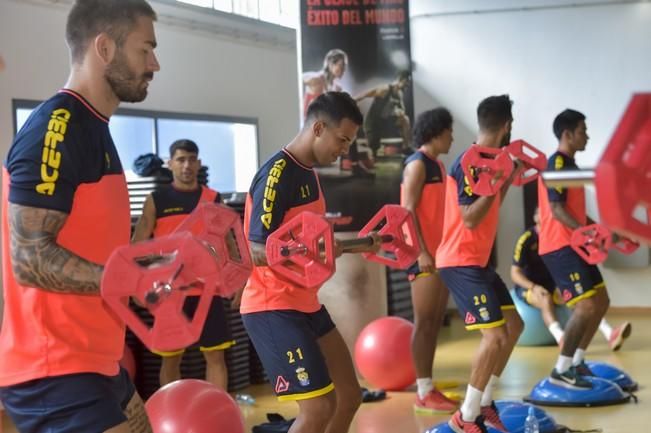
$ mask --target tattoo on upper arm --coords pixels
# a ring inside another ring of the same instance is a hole
[[[62,293],[89,294],[98,294],[102,267],[83,259],[57,244],[56,239],[68,216],[65,212],[18,205],[10,203],[9,212],[10,249],[13,273],[18,282],[48,291]]]

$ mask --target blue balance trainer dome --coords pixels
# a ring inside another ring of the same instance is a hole
[[[583,389],[569,388],[551,383],[547,377],[541,381],[534,387],[529,396],[523,400],[534,404],[546,406],[567,406],[582,407],[603,406],[624,403],[630,401],[631,395],[625,392],[616,384],[608,380],[596,377],[586,377],[592,384],[592,389]]]
[[[539,433],[552,433],[557,431],[558,427],[554,419],[546,412],[542,409],[527,403],[515,401],[500,400],[495,402],[497,407],[500,418],[509,433],[524,433],[525,423],[528,413],[529,407],[534,406],[534,414],[538,421],[539,427]]]
[[[588,361],[586,363],[595,376],[601,378],[614,382],[627,392],[632,392],[638,390],[638,384],[624,371],[610,364],[603,362]]]
[[[456,433],[449,426],[447,422],[445,422],[436,425],[425,431],[427,432],[424,433]],[[487,429],[488,433],[502,433],[501,431],[488,426],[487,425]]]

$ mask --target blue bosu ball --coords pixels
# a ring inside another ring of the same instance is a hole
[[[596,377],[584,377],[592,383],[592,389],[573,389],[551,383],[548,377],[541,381],[532,389],[531,394],[523,400],[534,404],[546,406],[578,406],[583,407],[602,406],[618,404],[628,402],[631,398],[630,394],[626,393],[615,383],[608,380]]]

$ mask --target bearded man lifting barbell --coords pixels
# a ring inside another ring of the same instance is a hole
[[[467,330],[480,330],[482,338],[473,362],[472,371],[463,404],[448,423],[455,433],[486,431],[485,423],[506,432],[493,400],[493,390],[508,361],[523,326],[506,286],[489,261],[492,248],[496,238],[500,205],[509,188],[516,178],[523,175],[521,162],[514,163],[502,149],[509,145],[512,122],[512,102],[508,95],[490,96],[479,103],[477,114],[480,133],[476,143],[467,150],[452,164],[446,183],[444,222],[442,241],[437,251],[436,260],[440,275],[454,299]],[[487,160],[483,154],[490,154],[495,159]]]
[[[4,313],[0,344],[0,396],[10,417],[21,432],[151,432],[143,404],[125,370],[117,365],[124,351],[125,325],[100,298],[100,280],[105,262],[116,247],[129,243],[130,223],[128,191],[119,157],[110,135],[108,121],[121,102],[138,102],[145,99],[149,82],[160,68],[154,52],[156,45],[153,23],[157,15],[145,0],[88,0],[76,2],[68,15],[66,37],[71,53],[72,71],[64,88],[37,108],[17,135],[7,157],[3,179],[3,269]]]

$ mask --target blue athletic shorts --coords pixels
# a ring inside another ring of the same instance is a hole
[[[591,265],[584,261],[569,245],[553,252],[541,255],[543,261],[548,269],[561,293],[562,298],[567,306],[571,307],[581,300],[593,296],[599,288],[605,288],[605,283],[597,265]]]
[[[422,272],[419,267],[418,262],[413,263],[410,267],[406,269],[407,276],[409,281],[413,281],[418,278],[422,277],[429,276],[432,274],[428,272]]]
[[[312,313],[305,313],[293,310],[280,310],[251,313],[242,315],[242,320],[279,400],[299,400],[313,398],[326,394],[334,389],[318,340],[336,327],[326,309],[323,305],[319,311]]]
[[[226,310],[224,303],[226,300],[218,296],[214,296],[201,334],[198,342],[201,352],[217,350],[226,350],[235,344],[228,323]],[[190,296],[186,298],[183,308],[184,313],[189,317],[193,317],[198,306],[200,297],[198,296]],[[179,350],[173,351],[154,351],[154,353],[164,357],[178,356],[184,353],[185,348],[179,348]]]
[[[95,373],[82,373],[43,378],[16,385],[0,388],[0,398],[10,418],[21,433],[86,433],[101,433],[128,420],[123,413],[136,391],[125,369],[121,368],[117,376],[106,376]]]
[[[451,293],[456,304],[460,315],[464,321],[466,329],[470,330],[491,328],[503,325],[505,321],[501,310],[516,309],[506,285],[492,267],[464,266],[462,267],[451,267],[439,269],[439,274]]]

